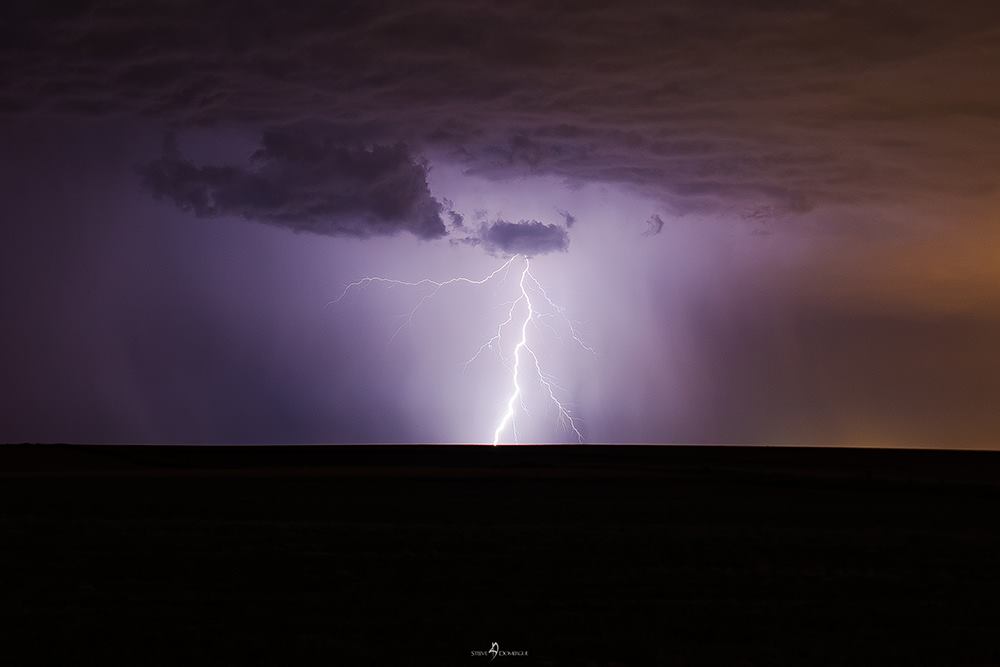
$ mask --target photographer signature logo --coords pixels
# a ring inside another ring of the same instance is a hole
[[[481,650],[475,649],[471,650],[471,657],[489,657],[489,662],[493,662],[497,657],[528,657],[528,650],[500,649],[498,642],[492,642],[489,650]]]

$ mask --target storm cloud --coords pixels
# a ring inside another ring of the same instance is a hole
[[[660,234],[662,231],[665,223],[661,216],[657,214],[654,214],[646,220],[647,229],[643,234],[647,236],[654,236]]]
[[[501,220],[482,226],[479,238],[486,249],[496,254],[518,254],[531,256],[567,250],[569,245],[568,231],[557,225],[544,223],[534,220],[522,220],[517,223]]]
[[[325,235],[363,237],[394,234],[405,231],[425,240],[446,235],[441,204],[431,196],[427,183],[427,166],[414,158],[405,145],[352,148],[332,144],[297,130],[270,130],[264,133],[261,146],[252,156],[253,166],[198,166],[182,158],[172,138],[168,138],[163,155],[140,169],[144,184],[158,197],[169,199],[182,209],[201,217],[238,216],[247,219]]]
[[[469,173],[495,178],[548,173],[575,182],[620,183],[660,199],[671,214],[704,213],[723,215],[750,207],[796,218],[825,206],[867,206],[891,201],[978,197],[998,191],[1000,156],[990,148],[1000,142],[1000,89],[994,80],[1000,65],[1000,6],[986,0],[890,2],[805,1],[745,4],[722,0],[671,2],[586,2],[540,7],[535,2],[472,2],[457,3],[294,3],[284,6],[227,3],[77,4],[57,11],[31,4],[5,8],[0,37],[0,107],[4,112],[81,116],[130,114],[161,119],[176,125],[239,123],[282,125],[305,119],[330,123],[355,141],[391,146],[404,141],[415,152],[461,162]],[[420,207],[417,233],[438,233],[432,214]]]
[[[571,227],[575,224],[577,220],[575,216],[571,213],[567,211],[561,209],[557,209],[558,214],[562,217],[567,228]]]
[[[390,275],[405,280],[489,275],[499,256],[553,254],[533,265],[601,353],[584,362],[568,353],[560,377],[596,440],[621,441],[872,443],[996,446],[1000,390],[991,342],[1000,338],[1000,150],[1000,3],[984,0],[851,0],[490,2],[479,0],[296,2],[83,2],[65,4],[12,2],[0,7],[0,100],[5,241],[0,247],[10,321],[0,351],[10,379],[1,427],[8,437],[160,441],[401,441],[474,438],[493,417],[491,369],[483,358],[465,386],[447,374],[496,322],[474,289],[438,295],[387,349],[382,330],[409,307],[407,290],[376,290],[334,312],[319,307],[360,275]],[[450,411],[479,401],[481,413]],[[165,131],[179,141],[159,147]]]

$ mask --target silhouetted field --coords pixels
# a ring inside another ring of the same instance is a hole
[[[472,657],[472,650],[527,650],[528,657],[499,656],[492,665],[1000,665],[1000,454],[963,452],[670,447],[389,447],[149,448],[19,446],[0,448],[0,540],[3,556],[0,664],[219,665],[490,664],[490,657]]]

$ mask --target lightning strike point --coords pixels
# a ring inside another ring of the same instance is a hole
[[[517,408],[527,414],[521,382],[522,363],[530,359],[529,369],[533,370],[538,383],[556,409],[558,423],[573,433],[580,444],[584,441],[578,418],[574,416],[567,405],[558,398],[556,391],[562,389],[551,375],[546,373],[538,356],[529,343],[529,329],[533,324],[538,332],[543,325],[561,340],[559,335],[547,320],[551,318],[561,319],[566,325],[570,337],[580,348],[592,354],[597,354],[580,336],[573,321],[565,313],[565,309],[551,299],[542,285],[531,272],[530,257],[515,254],[498,268],[483,278],[476,280],[464,277],[458,277],[443,281],[426,279],[410,282],[378,276],[371,276],[349,283],[338,297],[329,302],[327,306],[341,302],[353,291],[359,291],[373,284],[381,284],[391,288],[398,286],[430,288],[416,303],[393,333],[390,341],[412,322],[418,311],[444,287],[459,284],[482,286],[503,273],[501,284],[506,281],[514,262],[520,258],[524,263],[518,283],[520,294],[517,298],[504,304],[509,306],[506,317],[497,326],[496,333],[479,347],[475,354],[464,363],[464,371],[487,350],[496,350],[501,361],[506,364],[502,346],[504,330],[513,323],[519,307],[523,307],[524,314],[519,326],[520,336],[512,354],[513,364],[511,368],[511,392],[504,403],[505,407],[493,432],[492,446],[498,446],[504,434],[509,429],[516,445],[518,441],[516,424]],[[537,311],[531,295],[543,302],[548,309],[545,313]]]

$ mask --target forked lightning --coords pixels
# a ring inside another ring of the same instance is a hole
[[[559,422],[581,443],[585,440],[578,419],[557,395],[559,387],[554,378],[545,371],[539,357],[529,342],[529,332],[533,324],[538,332],[543,325],[558,336],[558,332],[546,320],[557,317],[565,323],[572,342],[593,355],[594,350],[584,342],[575,325],[567,316],[563,307],[554,302],[531,271],[530,259],[523,255],[514,255],[491,273],[480,279],[457,277],[442,281],[427,279],[411,282],[379,276],[366,277],[348,284],[340,295],[330,303],[338,303],[352,292],[373,284],[429,288],[405,316],[392,335],[394,339],[412,320],[421,307],[444,287],[460,284],[482,286],[502,275],[505,280],[513,265],[523,261],[518,283],[520,295],[510,303],[506,318],[498,323],[495,334],[480,346],[477,351],[465,364],[466,368],[475,361],[487,350],[496,350],[502,361],[506,362],[502,350],[502,339],[505,329],[516,321],[518,310],[522,311],[519,329],[519,338],[513,350],[513,362],[511,366],[511,392],[503,405],[503,409],[493,432],[492,445],[497,446],[508,431],[517,444],[516,417],[519,409],[526,411],[523,401],[522,372],[525,365],[533,372],[544,394],[556,408]],[[543,303],[547,310],[538,310],[535,303]]]

